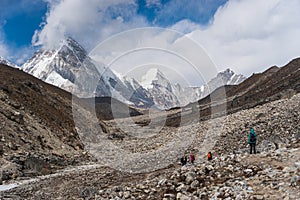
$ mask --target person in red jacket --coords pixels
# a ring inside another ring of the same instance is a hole
[[[209,151],[207,155],[208,161],[212,160],[212,153],[210,152]]]
[[[196,157],[192,154],[190,154],[190,160],[191,164],[194,164],[195,158]]]

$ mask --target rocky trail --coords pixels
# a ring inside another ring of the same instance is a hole
[[[254,155],[244,154],[230,154],[214,158],[212,161],[206,161],[196,156],[196,163],[181,167],[179,164],[170,168],[158,170],[153,172],[136,174],[125,173],[95,164],[81,166],[64,170],[55,174],[39,177],[35,179],[25,181],[20,185],[10,191],[1,192],[1,199],[167,199],[278,199],[299,199],[300,175],[300,147],[295,148],[283,148]]]
[[[92,163],[94,164],[89,164],[77,166],[70,166],[64,169],[60,170],[59,170],[55,173],[47,175],[40,176],[33,178],[24,178],[17,181],[8,181],[6,184],[0,185],[0,190],[1,192],[14,188],[26,185],[33,183],[37,183],[38,182],[46,179],[53,178],[60,176],[64,176],[79,171],[83,172],[88,170],[98,168],[103,166],[97,163]]]

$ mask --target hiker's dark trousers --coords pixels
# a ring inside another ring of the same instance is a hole
[[[256,153],[256,149],[255,148],[256,144],[255,143],[251,143],[250,146],[250,153],[251,155],[253,151],[254,153],[255,155]]]

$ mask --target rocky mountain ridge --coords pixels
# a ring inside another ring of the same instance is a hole
[[[153,105],[153,101],[143,91],[129,87],[122,81],[109,69],[99,63],[94,62],[87,54],[87,52],[76,41],[71,38],[67,38],[66,40],[61,41],[57,49],[45,50],[40,50],[29,60],[22,65],[22,69],[26,72],[50,84],[57,86],[78,96],[83,98],[98,97],[113,97],[125,103],[130,104],[138,105],[141,107],[149,107]]]
[[[212,79],[206,84],[196,87],[184,87],[177,83],[174,83],[167,78],[159,69],[154,67],[148,70],[142,78],[140,85],[144,88],[146,88],[153,98],[155,105],[161,109],[168,109],[176,107],[181,107],[199,100],[210,94],[212,92],[219,87],[225,85],[237,85],[247,79],[242,74],[236,74],[229,68],[219,73]]]
[[[221,72],[206,85],[190,88],[184,88],[178,84],[173,83],[161,72],[155,67],[151,69],[143,76],[144,80],[140,83],[132,78],[118,76],[111,70],[100,64],[93,61],[87,54],[83,47],[79,45],[73,38],[68,38],[60,43],[56,49],[48,50],[40,49],[32,58],[22,65],[22,69],[26,72],[44,81],[76,94],[78,96],[87,98],[92,96],[103,97],[112,97],[128,104],[143,108],[149,108],[153,106],[162,109],[169,109],[173,107],[183,106],[189,103],[194,102],[204,97],[218,87],[225,84],[237,84],[245,80],[244,76],[235,74],[232,70],[228,69],[223,72]]]
[[[178,114],[170,115],[167,121],[167,124],[173,126],[177,126],[178,124],[187,122],[192,119],[199,119],[200,121],[209,119],[213,117],[218,117],[264,104],[270,102],[281,99],[289,98],[294,95],[300,92],[300,59],[298,58],[291,61],[286,65],[282,67],[272,67],[261,73],[254,74],[238,85],[221,86],[205,97],[194,103],[189,104],[181,109]]]

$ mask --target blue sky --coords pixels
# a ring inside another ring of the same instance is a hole
[[[0,56],[20,65],[32,56],[38,48],[51,48],[66,36],[71,36],[89,51],[102,41],[118,33],[128,30],[144,27],[161,27],[176,30],[192,39],[203,47],[220,71],[229,67],[236,72],[246,75],[262,71],[273,65],[282,66],[292,59],[300,56],[300,42],[299,38],[300,32],[300,0],[272,0],[268,1],[256,0],[0,0]]]
[[[228,0],[188,0],[188,2],[183,0],[164,0],[160,1],[160,4],[153,1],[154,3],[149,5],[145,0],[138,0],[138,13],[146,17],[148,21],[149,21],[154,25],[158,26],[167,27],[180,21],[186,19],[188,19],[193,22],[201,24],[207,24],[214,14],[219,7],[225,4]]]
[[[26,1],[14,0],[3,0],[0,2],[0,6],[1,12],[0,17],[4,36],[5,34],[5,41],[9,44],[14,45],[17,47],[29,45],[35,30],[36,30],[45,18],[45,14],[47,10],[47,4],[42,1],[31,0]]]

